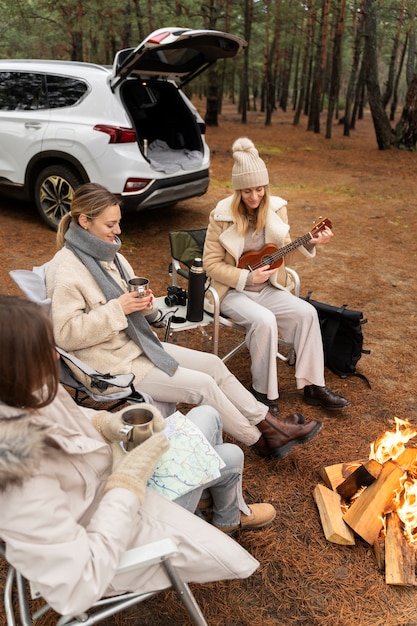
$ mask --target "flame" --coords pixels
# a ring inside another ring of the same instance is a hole
[[[407,473],[401,483],[401,489],[397,492],[393,503],[399,517],[403,524],[405,536],[410,543],[417,543],[417,459],[411,466],[407,468]],[[369,458],[377,461],[382,464],[391,459],[395,461],[404,451],[408,442],[417,435],[417,430],[411,427],[408,420],[401,420],[395,416],[395,431],[387,431],[371,444]]]
[[[405,538],[411,543],[417,542],[417,480],[407,478],[404,484],[404,490],[398,499],[399,501],[397,508],[397,514],[403,523]]]
[[[417,435],[417,430],[411,428],[408,420],[402,420],[399,418],[395,417],[395,431],[387,431],[376,440],[375,442],[371,443],[369,459],[373,459],[382,464],[391,459],[394,460],[405,450],[405,444]]]

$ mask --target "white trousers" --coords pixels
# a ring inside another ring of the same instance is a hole
[[[137,385],[138,390],[149,394],[155,401],[164,402],[187,403],[197,405],[205,404],[213,407],[217,410],[221,417],[225,431],[239,441],[249,446],[253,445],[259,438],[261,434],[256,424],[263,420],[268,410],[267,406],[257,401],[252,395],[227,368],[220,358],[211,353],[193,350],[175,344],[163,343],[164,349],[176,359],[180,365],[172,377],[157,368],[153,367]]]
[[[246,328],[246,344],[251,356],[251,368],[252,382],[254,389],[267,395],[268,399],[276,399],[279,395],[277,375],[277,346],[279,333],[283,340],[293,344],[296,353],[295,376],[298,390],[309,384],[324,386],[324,358],[321,331],[316,310],[311,304],[289,292],[268,285],[259,292],[229,290],[221,304],[222,313]]]

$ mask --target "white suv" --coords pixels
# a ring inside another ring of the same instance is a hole
[[[209,182],[209,151],[204,138],[205,124],[195,108],[180,88],[220,58],[234,57],[246,44],[244,40],[226,33],[215,31],[166,28],[154,32],[136,48],[118,51],[112,68],[88,63],[38,60],[0,60],[0,190],[34,200],[41,218],[55,230],[62,216],[68,211],[73,191],[80,184],[90,181],[99,182],[123,199],[123,208],[137,210],[155,208],[206,193]]]

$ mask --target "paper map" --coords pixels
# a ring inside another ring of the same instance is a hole
[[[170,441],[170,448],[161,458],[153,474],[148,482],[148,486],[167,499],[172,500],[198,487],[211,481],[220,476],[220,470],[225,464],[198,427],[185,416],[178,411],[166,418],[166,424],[165,434]]]

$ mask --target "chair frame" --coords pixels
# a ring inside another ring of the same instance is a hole
[[[184,606],[195,626],[208,626],[206,621],[196,600],[187,583],[183,581],[170,559],[178,553],[177,545],[172,539],[168,538],[128,551],[124,554],[117,569],[118,573],[145,567],[158,563],[164,568],[172,586]],[[39,618],[47,613],[52,608],[46,603],[32,613],[31,608],[31,601],[42,597],[34,586],[21,575],[10,563],[4,587],[3,599],[7,626],[15,626],[19,622],[24,626],[33,626]],[[128,608],[138,604],[164,590],[158,590],[153,592],[139,593],[131,592],[112,597],[102,598],[95,603],[84,613],[74,616],[61,616],[56,622],[56,626],[79,626],[80,622],[87,626],[91,626]],[[0,557],[7,561],[6,557],[5,544],[0,542]],[[17,599],[17,610],[14,604],[15,595]]]
[[[177,332],[200,326],[204,326],[210,323],[213,323],[213,353],[218,355],[219,350],[220,332],[220,328],[224,327],[239,331],[246,335],[246,329],[242,326],[235,322],[232,318],[226,317],[221,314],[220,299],[216,289],[209,285],[206,291],[211,294],[213,303],[213,313],[204,312],[203,322],[193,323],[189,322],[185,325],[177,324],[170,324],[169,329],[173,332]],[[169,268],[169,274],[171,277],[171,285],[178,286],[178,277],[182,277],[188,281],[188,269],[185,263],[172,255],[172,245],[171,248],[171,260]],[[277,349],[277,357],[282,361],[286,362],[290,365],[294,365],[296,356],[293,345],[279,338]],[[292,289],[296,297],[300,297],[300,279],[298,273],[292,268],[286,266],[286,272],[290,276],[293,287]],[[246,340],[244,339],[224,356],[221,361],[226,362],[246,346]],[[185,313],[186,307],[178,307],[180,314]],[[287,351],[286,355],[279,350],[282,345]],[[207,229],[197,229],[202,232]],[[190,231],[184,230],[184,232],[194,232]]]
[[[95,370],[73,355],[56,346],[56,350],[60,356],[60,383],[74,390],[74,401],[79,405],[83,405],[86,400],[91,399],[96,402],[111,403],[108,410],[114,410],[127,403],[138,403],[145,402],[144,397],[133,386],[134,374],[128,374],[112,375]],[[8,273],[28,299],[44,307],[45,311],[50,315],[50,299],[46,297],[45,276],[45,268],[47,264],[33,268],[33,270],[13,270]],[[98,392],[92,391],[79,380],[67,363],[71,363],[92,380],[92,385]],[[111,386],[120,389],[108,394],[103,393]]]

